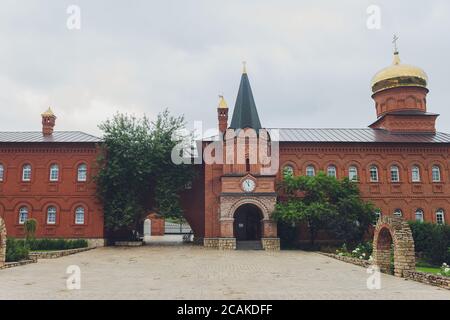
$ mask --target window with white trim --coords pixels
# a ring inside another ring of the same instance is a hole
[[[411,176],[412,182],[419,182],[421,181],[420,172],[420,168],[417,166],[413,166],[411,172]]]
[[[78,207],[75,212],[75,224],[77,224],[81,225],[85,223],[85,209],[82,207]]]
[[[22,171],[22,181],[31,181],[32,167],[30,164],[27,164],[23,166]]]
[[[352,181],[358,181],[358,170],[356,166],[350,166],[349,169],[349,173],[348,171],[349,176],[349,180]]]
[[[28,218],[28,208],[26,207],[21,207],[19,210],[19,224],[24,224],[25,222]]]
[[[422,209],[417,209],[415,213],[415,219],[416,221],[423,222],[424,220],[424,214]]]
[[[391,182],[400,182],[400,178],[399,167],[397,166],[391,166],[390,173],[391,171]]]
[[[375,219],[374,224],[376,225],[379,219],[382,217],[382,213],[380,209],[376,209],[374,212],[375,216]]]
[[[284,165],[283,172],[283,177],[292,177],[294,174],[294,168],[290,165],[286,165],[285,167]]]
[[[436,212],[436,223],[440,225],[444,225],[445,223],[444,210],[442,209],[438,209]]]
[[[377,166],[373,165],[372,165],[369,170],[370,177],[370,181],[373,182],[378,182],[379,180],[378,170]]]
[[[50,181],[58,181],[59,179],[59,166],[56,164],[52,164],[50,167]]]
[[[56,217],[57,211],[56,207],[52,206],[49,206],[47,210],[47,224],[56,224]]]
[[[327,174],[330,178],[331,177],[337,178],[337,171],[336,166],[332,165],[331,165],[329,166],[328,166],[327,170]]]
[[[397,217],[401,217],[403,216],[402,211],[401,209],[395,209],[394,213],[392,214]]]
[[[440,167],[436,165],[435,164],[432,168],[432,182],[440,182],[441,180],[441,178]]]
[[[87,165],[85,164],[80,164],[77,169],[77,181],[80,182],[86,182],[87,180]]]
[[[311,166],[307,166],[306,169],[306,176],[312,177],[315,176],[315,170],[314,166],[310,165]]]
[[[0,182],[4,181],[4,167],[1,163],[0,166]]]

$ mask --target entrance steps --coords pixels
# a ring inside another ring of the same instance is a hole
[[[258,241],[237,241],[236,244],[236,249],[239,250],[263,250],[262,244],[260,240],[256,240]]]

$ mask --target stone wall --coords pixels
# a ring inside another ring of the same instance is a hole
[[[5,265],[6,255],[6,231],[6,226],[4,221],[0,216],[0,267],[4,266]]]
[[[234,238],[205,238],[204,241],[204,247],[207,248],[212,248],[222,250],[235,250],[236,248],[236,239]]]
[[[94,249],[94,247],[89,247],[87,248],[81,248],[65,250],[54,251],[36,252],[30,253],[30,258],[34,260],[35,259],[53,259],[82,252]]]
[[[338,260],[356,265],[367,268],[371,266],[371,262],[367,260],[359,259],[352,257],[346,256],[342,256],[335,254],[330,253],[326,253],[320,252],[320,254],[333,258]]]
[[[280,249],[280,239],[278,238],[262,238],[261,240],[262,246],[264,250],[273,251],[279,251]]]
[[[445,289],[450,290],[450,277],[441,276],[434,274],[415,271],[405,271],[404,274],[405,278],[416,281],[431,285],[437,286]]]

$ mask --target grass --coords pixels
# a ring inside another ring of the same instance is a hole
[[[440,268],[436,267],[416,267],[416,270],[420,272],[428,273],[437,274],[440,272]]]

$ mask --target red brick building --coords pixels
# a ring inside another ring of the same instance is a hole
[[[23,224],[26,219],[33,218],[38,221],[37,237],[58,238],[87,238],[92,245],[102,245],[104,231],[102,205],[96,198],[96,186],[93,178],[96,172],[96,160],[100,150],[98,144],[101,139],[81,132],[64,132],[52,131],[55,125],[56,117],[50,109],[42,115],[42,132],[0,132],[0,216],[5,220],[8,237],[24,237],[24,228]]]
[[[269,218],[277,199],[276,184],[281,181],[285,168],[296,175],[315,175],[319,170],[338,178],[348,177],[358,182],[364,199],[371,201],[379,208],[379,215],[400,215],[406,219],[445,223],[450,211],[450,175],[449,169],[450,134],[435,132],[435,121],[439,115],[427,112],[428,77],[420,68],[400,63],[399,53],[395,51],[393,64],[377,73],[372,82],[373,98],[375,102],[376,120],[366,128],[354,129],[268,129],[272,136],[275,131],[279,133],[279,166],[275,174],[261,174],[262,163],[249,163],[249,151],[247,146],[245,164],[203,164],[198,166],[199,178],[186,193],[186,216],[198,238],[204,238],[204,246],[233,249],[247,241],[256,241],[267,249],[278,249],[277,225]],[[219,130],[223,136],[227,129],[240,130],[254,129],[258,131],[262,128],[246,71],[244,69],[231,123],[228,122],[228,107],[222,97],[217,110]],[[204,141],[204,149],[214,141]],[[300,234],[300,239],[307,239],[308,234]],[[224,150],[224,160],[228,151]]]

